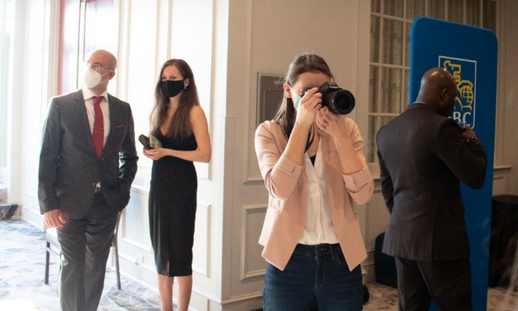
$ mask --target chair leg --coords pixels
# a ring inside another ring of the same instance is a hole
[[[49,283],[49,268],[50,254],[49,250],[50,244],[47,240],[46,245],[46,253],[45,270],[45,276],[44,283],[48,285]]]
[[[115,263],[116,272],[117,284],[119,290],[121,290],[120,265],[119,267],[118,245],[118,229],[122,213],[123,212],[119,212],[117,216],[117,220],[116,225],[114,231],[114,235],[112,241],[112,247],[114,251]]]
[[[119,263],[118,248],[116,243],[113,247],[115,260],[115,265],[117,282],[117,286],[120,291],[121,289],[121,285],[120,270]]]

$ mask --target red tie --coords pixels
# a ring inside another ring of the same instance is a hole
[[[95,149],[98,157],[100,157],[103,149],[104,139],[104,135],[103,116],[102,111],[100,107],[100,103],[104,97],[101,96],[97,96],[92,98],[94,103],[94,109],[95,117],[94,121],[92,138]]]

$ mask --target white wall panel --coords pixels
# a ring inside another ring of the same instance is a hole
[[[262,229],[262,224],[266,214],[267,206],[263,204],[259,204],[257,205],[247,205],[242,208],[242,220],[241,235],[242,239],[241,252],[241,280],[252,279],[258,277],[264,277],[266,270],[266,264],[261,255],[262,250],[262,246],[257,243]]]
[[[149,232],[148,199],[148,192],[133,188],[131,192],[131,200],[125,209],[121,220],[119,237],[124,242],[132,245],[147,253],[151,253],[152,251]]]

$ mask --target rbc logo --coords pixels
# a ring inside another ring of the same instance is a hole
[[[439,56],[439,66],[448,70],[454,78],[457,84],[457,96],[453,113],[451,117],[458,122],[461,127],[468,126],[475,129],[476,101],[476,69],[477,63],[475,61],[442,56]]]

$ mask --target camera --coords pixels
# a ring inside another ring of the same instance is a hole
[[[354,109],[355,105],[355,98],[351,92],[347,90],[340,88],[336,83],[332,83],[326,82],[318,88],[318,92],[322,94],[322,105],[327,107],[332,113],[344,115],[348,114]],[[310,90],[309,88],[302,92],[301,96],[304,96],[306,92]]]

